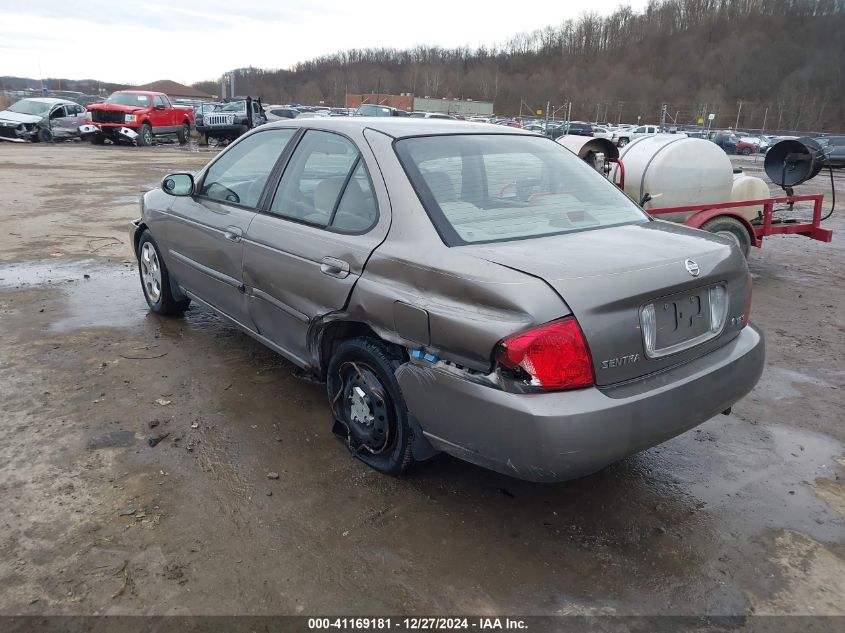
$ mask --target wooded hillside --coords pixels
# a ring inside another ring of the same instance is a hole
[[[689,123],[711,112],[716,114],[715,126],[734,126],[739,112],[739,127],[761,128],[767,107],[766,129],[845,132],[845,0],[655,0],[641,14],[624,7],[606,17],[593,13],[533,32],[518,34],[500,47],[478,49],[421,47],[406,50],[384,49],[349,50],[301,63],[290,70],[241,69],[236,72],[236,92],[261,95],[266,102],[293,102],[343,105],[346,92],[414,93],[418,96],[470,98],[495,102],[496,113],[517,114],[523,101],[523,113],[572,101],[572,119],[632,122],[656,122],[663,102],[680,123]],[[196,87],[212,93],[220,93],[219,82],[199,82]]]

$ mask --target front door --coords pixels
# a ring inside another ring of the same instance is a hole
[[[326,131],[312,129],[305,132],[288,163],[272,198],[268,212],[258,215],[249,227],[244,252],[244,282],[250,298],[250,314],[259,333],[273,342],[294,360],[307,361],[307,335],[309,324],[318,317],[343,308],[371,253],[384,238],[389,224],[388,204],[377,204],[377,192],[383,190],[383,181],[376,191],[370,175],[379,171],[367,167],[367,161],[373,161],[372,154],[362,155],[355,143],[343,136]]]
[[[263,131],[245,138],[220,155],[198,180],[196,196],[174,198],[165,230],[166,243],[169,253],[167,263],[179,284],[197,297],[238,322],[251,327],[242,274],[243,252],[243,238],[255,218],[261,197],[272,170],[294,131],[278,129]]]

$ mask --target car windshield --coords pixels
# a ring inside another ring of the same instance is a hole
[[[242,100],[229,103],[218,110],[224,112],[246,112],[246,102]]]
[[[22,114],[41,116],[45,115],[50,111],[51,104],[42,102],[24,99],[15,103],[8,108],[9,111]]]
[[[106,103],[110,104],[143,107],[149,107],[150,103],[150,97],[147,95],[131,93],[113,93],[106,101]]]
[[[420,198],[444,241],[451,246],[470,243],[507,241],[631,223],[648,222],[648,217],[627,196],[593,169],[557,143],[538,136],[492,135],[478,134],[423,137],[403,139],[395,143],[396,151]]]

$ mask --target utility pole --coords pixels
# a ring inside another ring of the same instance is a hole
[[[661,107],[660,122],[660,131],[663,132],[665,131],[666,118],[667,114],[667,104],[663,103]]]
[[[734,130],[738,129],[739,125],[740,116],[743,103],[743,101],[739,100],[738,110],[735,124],[734,129]]]

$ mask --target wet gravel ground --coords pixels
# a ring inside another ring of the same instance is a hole
[[[825,223],[836,231],[831,244],[795,237],[770,238],[749,260],[755,283],[752,319],[767,332],[767,367],[757,388],[727,415],[585,479],[556,485],[527,484],[442,456],[401,479],[382,477],[355,460],[331,434],[324,387],[297,378],[292,366],[202,308],[192,307],[183,320],[162,318],[147,313],[128,244],[127,223],[137,215],[137,196],[169,171],[197,169],[214,154],[205,148],[125,148],[66,143],[53,146],[0,144],[0,542],[0,614],[311,614],[315,613],[630,614],[845,614],[845,348],[845,211]],[[761,164],[740,156],[734,160],[754,174]],[[826,192],[821,177],[800,192]],[[837,174],[840,201],[845,202],[845,176]]]

